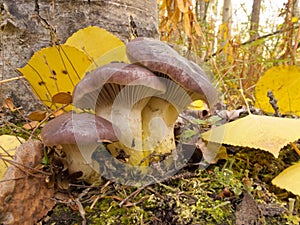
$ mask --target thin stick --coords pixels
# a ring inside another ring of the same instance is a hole
[[[3,80],[0,81],[0,84],[2,84],[13,81],[21,79],[24,79],[24,76],[17,76],[19,77],[15,77]]]
[[[290,144],[292,147],[296,152],[300,157],[300,151],[296,144],[292,142]]]
[[[246,98],[244,94],[243,88],[242,90],[240,87],[239,91],[241,94],[246,105],[248,113],[250,116],[252,114],[250,110],[250,108]]]

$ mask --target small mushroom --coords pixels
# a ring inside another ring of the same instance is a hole
[[[143,124],[143,139],[146,140],[143,146],[149,150],[153,150],[158,153],[167,153],[175,148],[174,131],[174,126],[179,113],[186,109],[192,101],[200,99],[206,102],[210,107],[214,105],[217,99],[217,94],[215,89],[205,73],[198,65],[180,55],[166,43],[150,38],[139,37],[126,44],[126,54],[131,63],[145,67],[163,79],[167,87],[166,92],[160,95],[152,97],[147,103],[142,112]]]
[[[123,63],[110,63],[94,70],[86,75],[76,86],[73,93],[73,103],[76,107],[83,108],[87,108],[95,110],[96,115],[100,116],[110,121],[120,130],[120,134],[119,138],[120,144],[119,148],[123,149],[129,157],[127,162],[133,165],[139,165],[144,158],[149,154],[144,151],[142,136],[143,133],[141,111],[153,95],[164,93],[166,89],[165,85],[155,74],[141,66]]]
[[[82,113],[78,114],[70,112],[61,115],[50,121],[44,126],[41,132],[42,140],[45,146],[54,146],[61,145],[66,157],[69,173],[73,173],[81,170],[83,174],[81,178],[87,181],[91,181],[94,179],[99,177],[99,174],[91,168],[92,159],[92,155],[96,148],[103,144],[105,146],[110,143],[118,141],[111,123],[103,118],[87,113]]]

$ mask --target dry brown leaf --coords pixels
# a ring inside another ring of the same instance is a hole
[[[72,103],[72,95],[68,93],[62,92],[60,92],[52,96],[52,103],[55,104],[55,103],[62,104],[68,104]]]
[[[36,111],[35,111],[31,113],[28,115],[28,119],[32,120],[33,121],[41,121],[46,118],[47,112],[42,110],[38,110]]]
[[[29,175],[24,167],[20,167],[22,170],[10,164],[0,183],[0,224],[19,224],[30,225],[34,224],[43,217],[54,207],[55,203],[53,199],[54,195],[54,190],[48,188],[45,182],[45,176],[39,173],[34,176]],[[23,165],[29,167],[34,167],[39,164],[43,156],[43,147],[41,142],[36,140],[29,140],[17,148],[14,161],[19,165]]]
[[[300,119],[282,118],[268,116],[264,116],[254,115],[250,115],[245,117],[226,124],[212,129],[209,131],[202,134],[202,138],[206,140],[206,141],[231,145],[236,146],[255,148],[267,151],[271,153],[277,158],[280,150],[285,146],[290,143],[300,139]]]
[[[38,121],[31,121],[31,122],[24,124],[22,127],[27,130],[31,130],[37,127],[39,123]]]
[[[16,110],[16,106],[15,106],[12,98],[9,97],[5,99],[2,104],[3,106],[4,107],[11,110],[12,111]]]

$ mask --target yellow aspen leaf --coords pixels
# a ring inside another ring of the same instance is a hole
[[[220,126],[212,129],[206,132],[201,135],[204,140],[211,142],[236,146],[246,147],[259,149],[270,152],[272,154],[276,157],[278,157],[279,153],[282,148],[290,143],[300,139],[300,119],[284,118],[274,117],[268,116],[252,115],[248,115],[248,116]]]
[[[17,68],[25,77],[29,82],[35,94],[42,100],[45,105],[54,109],[59,107],[52,103],[52,96],[59,92],[68,92],[72,93],[75,86],[84,75],[86,70],[91,65],[91,61],[85,53],[73,47],[65,45],[60,45],[52,47],[44,48],[34,53],[34,54],[28,62],[23,68]]]
[[[272,184],[277,186],[281,188],[291,192],[296,195],[300,196],[300,162],[298,162],[298,163],[289,167],[282,172],[272,180]]]
[[[60,92],[68,93],[72,93],[75,86],[84,75],[88,71],[113,61],[126,61],[125,47],[122,41],[104,29],[95,26],[91,26],[75,32],[72,36],[68,38],[65,44],[55,46],[42,49],[34,54],[26,65],[22,68],[18,69],[30,83],[34,92],[43,102],[47,106],[54,110],[61,107],[51,103],[58,103],[56,100],[52,101],[53,96]],[[69,105],[65,110],[71,110],[73,106]]]
[[[292,23],[297,23],[299,19],[298,17],[292,17]]]
[[[9,164],[7,161],[7,160],[11,160],[15,153],[15,149],[19,146],[22,145],[20,144],[26,141],[22,138],[10,135],[1,135],[0,138],[0,181]]]
[[[123,42],[118,38],[109,32],[102,28],[95,26],[89,26],[76,32],[66,40],[66,45],[72,46],[84,52],[88,56],[90,60],[96,64],[96,66],[101,66],[109,63],[112,61],[127,61],[126,57],[125,46]],[[112,56],[108,58],[102,57],[106,55]],[[110,50],[115,52],[113,54],[109,54]],[[98,59],[101,57],[102,61]]]
[[[277,66],[271,68],[265,72],[263,76],[259,80],[256,86],[255,90],[256,104],[255,106],[261,109],[266,112],[270,113],[274,113],[274,110],[269,102],[269,98],[267,96],[268,91],[272,91],[274,96],[277,101],[277,105],[281,114],[294,114],[300,116],[300,93],[299,89],[300,83],[300,67],[296,66]]]
[[[201,100],[197,100],[193,102],[188,106],[188,109],[193,110],[203,110],[207,109],[207,105]]]

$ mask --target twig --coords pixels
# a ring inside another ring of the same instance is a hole
[[[250,116],[252,114],[250,110],[249,104],[248,103],[244,94],[243,89],[239,89],[239,91],[241,94],[246,105],[248,113]]]
[[[23,176],[21,177],[14,178],[8,179],[4,179],[0,180],[0,183],[5,182],[18,180],[23,179],[27,176]]]
[[[295,28],[300,28],[300,26],[298,25],[291,27],[287,29],[281,29],[265,35],[257,37],[258,38],[252,39],[251,39],[236,46],[238,47],[246,45],[259,40],[264,39],[268,37],[272,36],[289,31]],[[218,50],[215,53],[211,54],[211,56],[206,59],[204,60],[207,61],[211,58],[210,57],[213,57],[220,53],[225,49],[222,48]]]
[[[75,200],[74,200],[76,204],[78,207],[78,209],[82,218],[82,225],[86,225],[87,221],[86,220],[85,214],[86,214],[83,206],[77,197]]]
[[[274,110],[275,112],[275,116],[280,117],[282,116],[280,112],[279,113],[279,108],[277,104],[277,99],[275,99],[275,97],[272,91],[268,91],[267,96],[269,98],[269,102]]]
[[[16,167],[22,171],[23,172],[28,174],[32,176],[39,177],[37,176],[33,173],[29,172],[29,170],[31,170],[37,173],[39,173],[49,176],[53,175],[52,174],[35,168],[33,167],[27,166],[13,160],[9,160],[9,159],[2,158],[1,160],[5,161]]]
[[[290,144],[292,147],[296,152],[300,157],[300,151],[296,144],[292,142]]]
[[[119,203],[119,207],[122,207],[124,203],[125,203],[131,198],[133,198],[144,189],[151,184],[153,183],[151,182],[148,183],[139,188],[135,191],[133,192],[125,198]]]
[[[3,80],[2,81],[1,79],[0,84],[2,84],[13,81],[21,79],[24,79],[24,76],[19,76],[17,77],[10,78]]]

